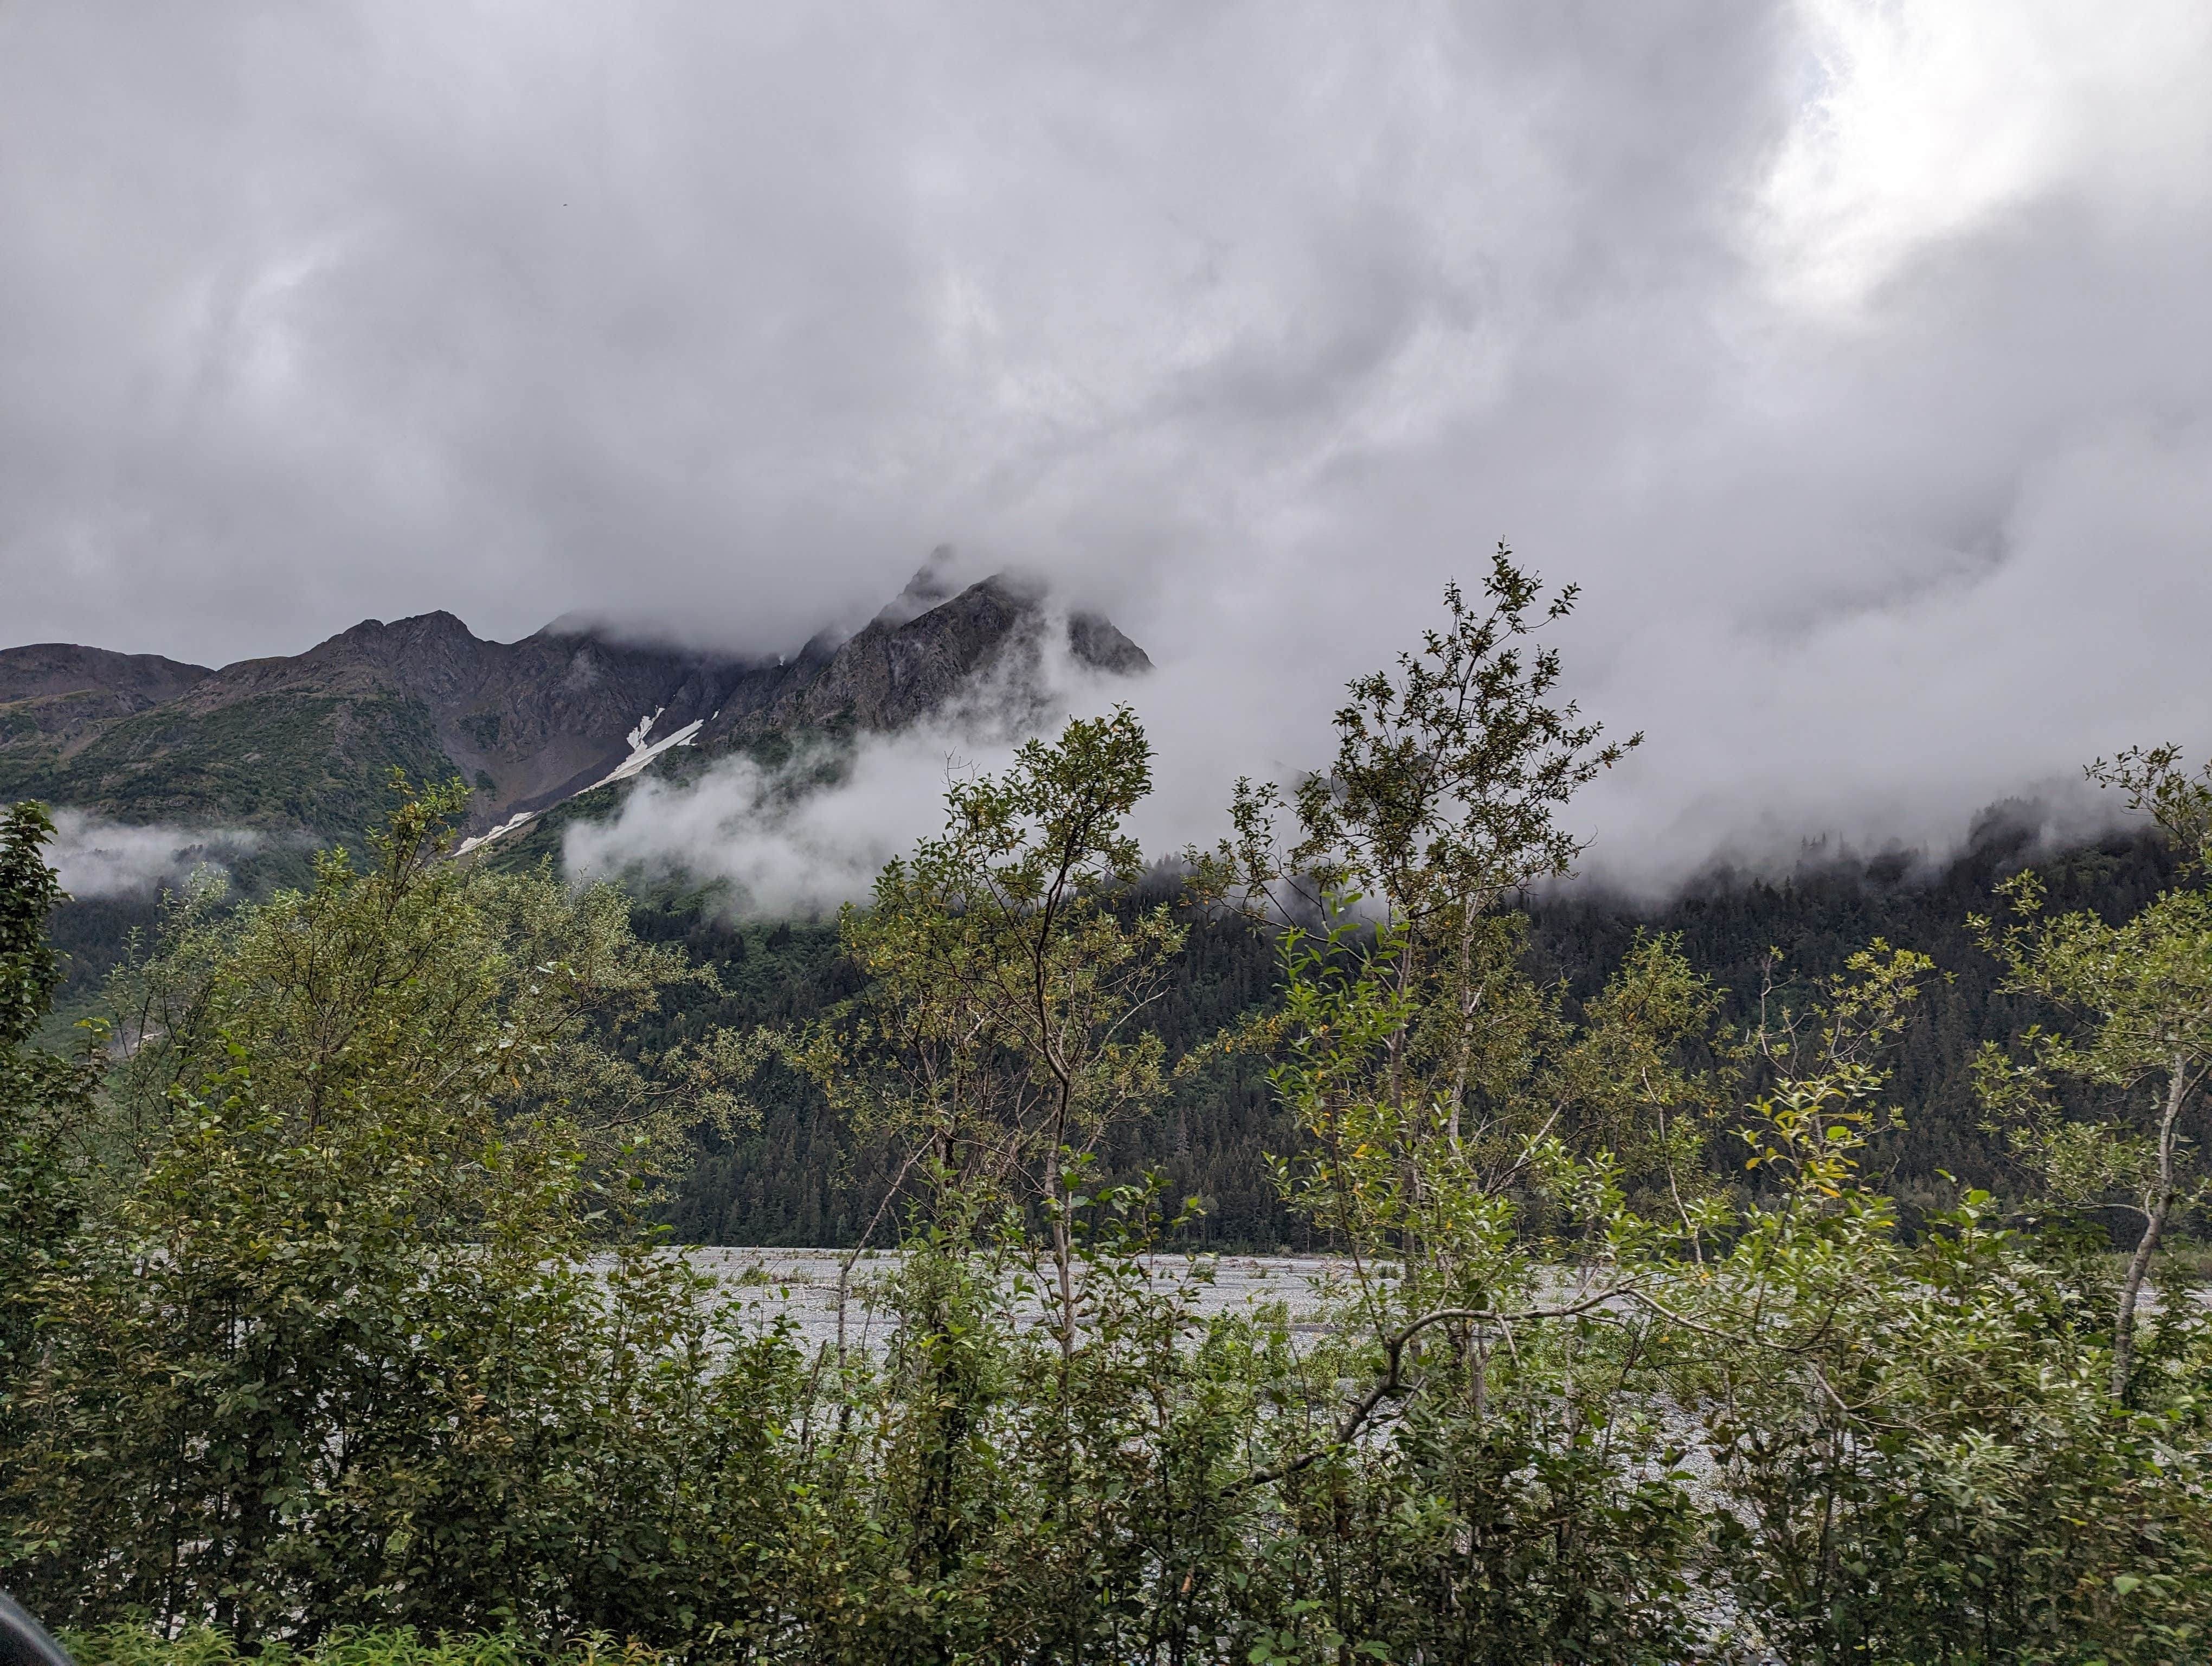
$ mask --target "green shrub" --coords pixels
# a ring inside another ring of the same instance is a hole
[[[88,1630],[65,1633],[61,1639],[80,1666],[244,1666],[249,1662],[265,1666],[658,1666],[661,1655],[636,1643],[623,1643],[596,1634],[564,1641],[549,1649],[532,1647],[512,1633],[438,1633],[431,1641],[411,1627],[335,1630],[312,1648],[301,1650],[279,1640],[245,1650],[227,1633],[204,1626],[186,1626],[171,1638],[143,1624],[118,1622]]]

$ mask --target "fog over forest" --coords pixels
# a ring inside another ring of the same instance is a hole
[[[2202,744],[2211,701],[2212,326],[2201,297],[2212,258],[2212,14],[2186,0],[2141,0],[2124,18],[2059,3],[1297,6],[712,9],[605,0],[545,13],[428,3],[171,11],[86,2],[0,16],[0,545],[10,642],[58,638],[204,661],[295,651],[356,621],[447,608],[502,639],[566,612],[769,654],[869,613],[934,544],[1048,575],[1071,602],[1105,608],[1160,666],[1137,698],[1163,753],[1150,844],[1212,833],[1224,779],[1317,764],[1341,680],[1386,660],[1498,538],[1585,599],[1559,640],[1587,710],[1651,742],[1583,804],[1601,870],[1649,884],[1726,852],[1789,856],[1808,837],[1944,846],[1993,800],[2075,790],[2080,762],[2138,740]],[[951,740],[937,735],[863,782],[893,843],[927,826]]]

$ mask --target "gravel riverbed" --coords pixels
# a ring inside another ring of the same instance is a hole
[[[809,1346],[836,1341],[838,1280],[847,1250],[691,1246],[680,1251],[696,1269],[717,1280],[730,1302],[763,1323],[788,1317]],[[1350,1262],[1332,1257],[1224,1256],[1190,1258],[1163,1255],[1149,1264],[1153,1282],[1161,1287],[1194,1280],[1198,1310],[1207,1315],[1254,1310],[1280,1304],[1295,1329],[1318,1332],[1322,1289],[1352,1273]],[[890,1321],[874,1296],[900,1262],[896,1251],[864,1255],[854,1262],[846,1314],[848,1344],[880,1345]]]

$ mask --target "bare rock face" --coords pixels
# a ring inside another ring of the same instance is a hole
[[[926,565],[891,607],[813,666],[802,660],[798,676],[766,707],[735,717],[728,727],[743,733],[847,727],[887,732],[962,705],[998,707],[1014,727],[1042,717],[1048,697],[1041,678],[1048,632],[1064,628],[1069,655],[1087,668],[1129,676],[1152,669],[1147,655],[1109,623],[1095,615],[1079,614],[1062,622],[1048,611],[1042,593],[1004,574],[994,575],[916,613],[904,605],[932,593],[933,569]]]
[[[1097,670],[1115,675],[1132,676],[1150,672],[1154,667],[1146,653],[1101,614],[1079,612],[1071,616],[1068,623],[1070,647],[1075,659]]]
[[[823,634],[788,660],[754,660],[629,643],[561,623],[513,644],[482,641],[450,612],[362,623],[300,654],[241,661],[215,671],[154,657],[52,643],[0,651],[0,797],[39,796],[132,819],[212,820],[350,835],[396,764],[418,780],[458,774],[475,787],[471,822],[484,830],[559,802],[626,768],[673,736],[709,751],[779,736],[894,730],[951,708],[986,710],[1016,726],[1045,717],[1042,667],[1055,629],[1073,660],[1097,672],[1126,676],[1150,668],[1143,651],[1099,616],[1052,614],[1042,594],[1001,574],[951,593],[951,551],[939,550],[876,620],[842,641]]]
[[[995,577],[972,587],[926,611],[894,625],[883,615],[838,648],[811,677],[783,694],[752,721],[762,730],[801,730],[846,726],[876,731],[898,729],[943,707],[961,687],[994,665],[1034,617],[1035,605]]]

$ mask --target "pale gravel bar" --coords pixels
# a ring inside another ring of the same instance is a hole
[[[686,1246],[679,1251],[694,1268],[714,1279],[748,1321],[792,1320],[808,1346],[836,1342],[839,1271],[848,1251],[836,1250]],[[1190,1277],[1194,1265],[1212,1273],[1196,1283],[1196,1308],[1204,1315],[1252,1311],[1280,1304],[1296,1330],[1317,1333],[1322,1289],[1352,1273],[1350,1260],[1325,1256],[1209,1256],[1195,1258],[1163,1253],[1148,1261],[1154,1283],[1167,1286]],[[848,1345],[880,1345],[890,1320],[870,1301],[870,1292],[898,1268],[897,1251],[865,1253],[854,1263],[847,1315]]]

